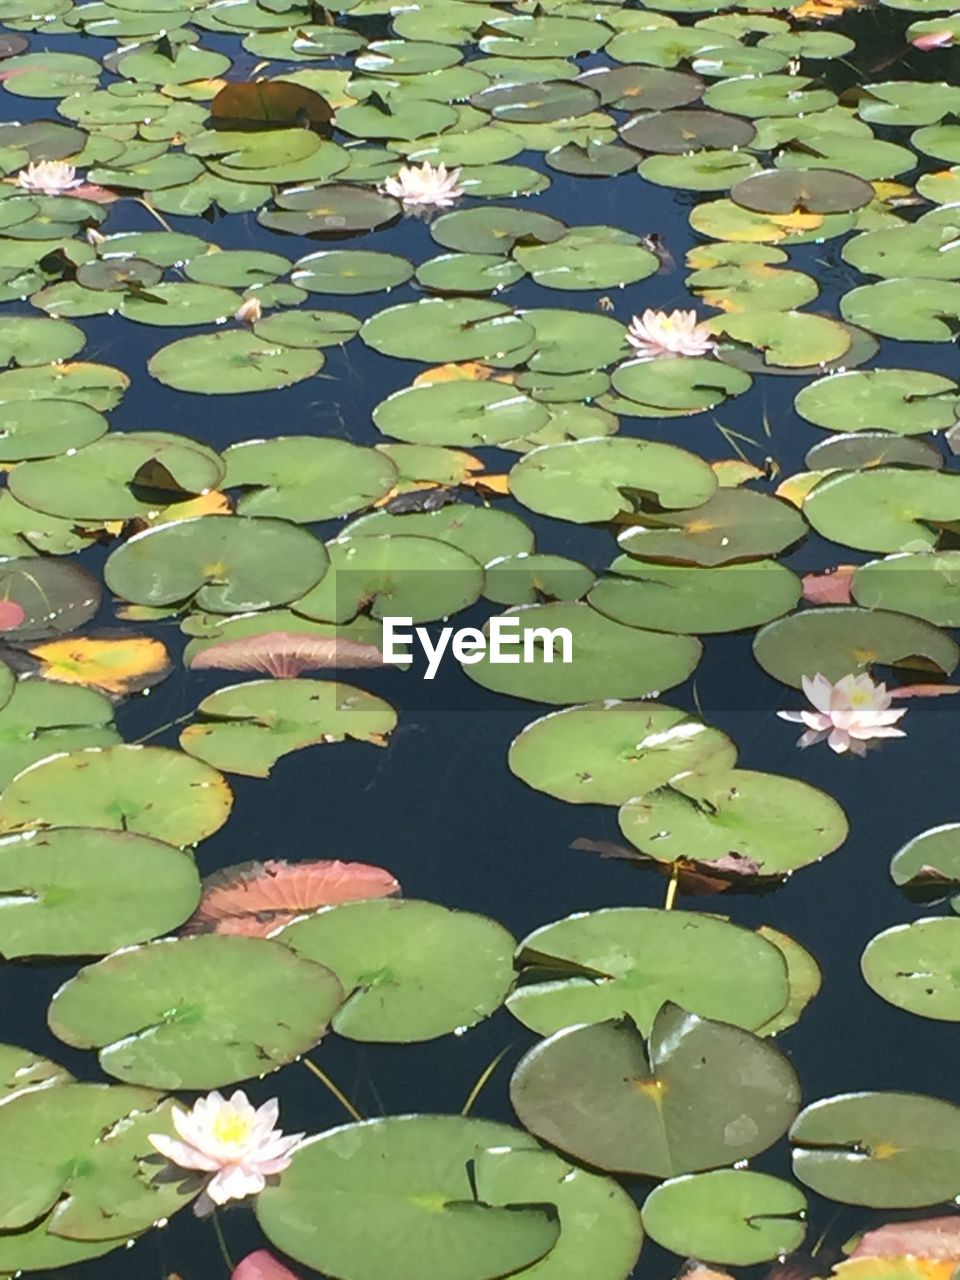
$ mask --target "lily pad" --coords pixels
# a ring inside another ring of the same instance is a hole
[[[794,1185],[766,1174],[739,1169],[684,1176],[660,1184],[646,1199],[643,1206],[643,1228],[659,1244],[673,1252],[724,1264],[747,1266],[789,1254],[800,1246],[806,1233],[806,1199]]]
[[[741,769],[716,769],[712,761],[707,771],[676,776],[658,791],[635,796],[621,808],[619,818],[621,831],[642,853],[668,863],[694,857],[698,863],[720,862],[731,856],[756,875],[786,876],[832,852],[843,843],[849,831],[843,810],[830,796],[796,779]]]
[[[753,1030],[783,1009],[788,997],[787,968],[781,950],[758,934],[716,917],[650,908],[614,908],[575,915],[535,930],[519,943],[516,962],[522,978],[506,1003],[512,1014],[540,1035],[550,1035],[564,1027],[626,1017],[646,1035],[666,1001],[682,1002],[698,1015]]]
[[[355,519],[343,531],[350,538],[401,534],[429,538],[448,543],[467,553],[473,560],[482,565],[502,556],[529,553],[534,550],[534,533],[524,522],[510,512],[460,502],[448,504],[437,510],[395,514],[384,509]]]
[[[619,534],[618,541],[625,552],[640,559],[709,567],[765,558],[776,554],[802,539],[807,531],[806,521],[793,506],[776,498],[750,490],[719,488],[712,497],[693,509],[658,513],[643,512],[631,518],[631,526]]]
[[[442,361],[482,360],[504,356],[529,344],[535,336],[532,327],[510,308],[498,303],[476,299],[461,298],[452,300],[430,299],[391,307],[368,319],[360,329],[360,336],[366,344],[382,354],[407,359]]]
[[[387,291],[406,282],[413,273],[413,266],[407,259],[393,254],[364,250],[331,250],[318,251],[301,258],[295,263],[290,276],[293,283],[309,292],[342,295],[355,295]]]
[[[211,612],[228,614],[272,607],[294,600],[321,580],[329,561],[322,543],[308,531],[280,520],[257,517],[202,516],[155,526],[131,538],[110,555],[105,567],[105,579],[112,592],[134,603],[153,606],[175,604],[192,596],[198,606]]]
[[[511,743],[508,759],[510,770],[530,787],[570,803],[621,805],[634,796],[653,791],[690,769],[730,769],[736,761],[736,747],[727,735],[674,708],[659,703],[610,701],[556,711],[527,725]]]
[[[930,553],[904,553],[869,562],[857,569],[851,581],[851,592],[856,603],[866,608],[891,610],[925,620],[938,626],[950,628],[960,626],[960,551],[946,551]]]
[[[339,1127],[313,1138],[300,1149],[277,1187],[268,1187],[257,1199],[257,1219],[269,1239],[292,1258],[344,1280],[422,1280],[425,1267],[434,1280],[489,1280],[530,1266],[550,1252],[560,1234],[556,1211],[551,1204],[514,1204],[500,1209],[480,1200],[469,1176],[472,1163],[483,1149],[530,1148],[529,1136],[513,1128],[487,1121],[449,1116],[396,1116]],[[392,1248],[383,1251],[384,1232],[388,1233]]]
[[[822,607],[793,614],[773,622],[759,631],[754,641],[754,654],[761,667],[775,678],[795,688],[800,688],[802,676],[821,673],[834,682],[849,674],[869,673],[875,665],[935,668],[947,675],[954,670],[960,658],[960,650],[949,635],[926,622],[894,612],[840,606]]]
[[[60,827],[52,831],[33,830],[0,839],[0,892],[6,907],[0,914],[0,951],[8,960],[26,956],[103,955],[124,946],[150,939],[173,929],[187,919],[200,899],[200,880],[192,856],[157,840],[125,831]]]
[[[265,680],[247,682],[221,689],[203,699],[197,709],[201,719],[183,730],[179,739],[182,750],[222,771],[266,778],[281,755],[312,745],[320,745],[352,739],[385,746],[386,737],[396,725],[396,714],[389,705],[373,695],[353,687],[331,681],[304,679]]]
[[[952,1022],[960,1021],[960,919],[954,918],[927,918],[887,929],[870,940],[861,956],[861,968],[865,981],[877,995],[896,1007],[926,1018]]]
[[[255,334],[239,330],[228,330],[179,339],[156,352],[147,363],[148,370],[158,381],[177,390],[205,394],[243,394],[286,387],[312,377],[324,366],[324,356],[319,350],[292,348],[258,338]]]
[[[0,711],[0,746],[2,750],[0,769],[0,788],[6,787],[16,774],[49,755],[91,747],[116,745],[121,739],[113,724],[113,705],[107,697],[93,689],[55,685],[42,680],[19,681],[14,688],[12,697]]]
[[[827,1199],[875,1208],[916,1209],[951,1199],[960,1178],[960,1109],[946,1101],[911,1093],[865,1092],[826,1098],[807,1106],[790,1129],[794,1173],[800,1181]]]
[[[313,523],[366,508],[391,490],[397,470],[383,454],[336,439],[322,439],[310,436],[275,436],[268,440],[245,441],[226,450],[223,456],[227,468],[221,487],[244,489],[235,507],[239,515],[276,517],[300,523]]]
[[[804,501],[804,512],[813,527],[823,536],[841,545],[874,552],[892,552],[936,547],[940,534],[939,527],[960,519],[960,476],[928,470],[880,467],[827,477]]]
[[[846,432],[868,429],[889,431],[904,435],[922,434],[952,427],[960,415],[960,387],[951,379],[921,370],[903,369],[871,369],[837,373],[805,386],[795,397],[795,408],[804,419],[828,430]]]
[[[509,609],[501,618],[517,618],[517,625],[508,622],[509,631],[501,632],[507,653],[519,657],[516,644],[526,647],[525,660],[517,665],[491,662],[489,651],[464,669],[467,675],[484,688],[534,701],[565,705],[600,699],[646,697],[682,683],[698,665],[703,647],[694,637],[669,635],[625,627],[606,618],[583,603],[560,602]],[[568,647],[571,661],[562,661]]]
[[[103,748],[89,748],[47,756],[17,775],[5,790],[0,801],[0,832],[9,833],[57,827],[85,827],[137,833],[181,847],[197,843],[221,827],[229,815],[233,798],[226,781],[214,770],[169,748],[119,745]]]
[[[428,1040],[472,1026],[498,1009],[512,984],[514,938],[497,923],[485,917],[409,899],[378,899],[326,908],[286,927],[278,936],[301,955],[334,971],[348,996],[332,1022],[335,1031],[353,1040],[404,1043]]]
[[[432,383],[402,389],[381,402],[374,410],[373,419],[378,429],[386,435],[408,442],[420,444],[469,447],[503,443],[537,430],[549,421],[549,413],[545,407],[508,384],[495,381],[464,380]]]
[[[566,1028],[533,1048],[522,1059],[511,1080],[511,1100],[524,1125],[538,1137],[594,1167],[662,1178],[721,1166],[750,1157],[772,1145],[786,1130],[799,1106],[799,1082],[789,1061],[771,1045],[734,1026],[706,1020],[669,1003],[659,1011],[646,1042],[630,1019]]]
[[[38,557],[0,559],[0,599],[7,609],[6,624],[3,628],[4,639],[23,641],[70,634],[92,618],[100,606],[102,593],[98,580],[83,567],[57,560]]]

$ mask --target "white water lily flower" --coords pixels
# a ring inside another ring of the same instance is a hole
[[[458,183],[461,172],[459,168],[449,171],[443,163],[433,167],[428,161],[419,166],[402,166],[396,175],[387,178],[383,185],[383,190],[408,205],[449,208],[465,193]]]
[[[797,745],[804,748],[824,740],[837,753],[851,752],[863,756],[868,740],[906,736],[904,731],[894,727],[904,714],[906,709],[891,710],[892,696],[883,683],[876,683],[866,674],[845,676],[835,684],[819,673],[813,677],[802,676],[803,690],[814,708],[813,711],[779,711],[778,716],[784,720],[804,724],[806,728]]]
[[[697,321],[696,311],[675,310],[670,313],[646,309],[641,317],[633,316],[627,334],[627,340],[638,356],[646,359],[679,356],[703,356],[708,354],[716,347],[716,342],[703,325]]]
[[[75,167],[67,162],[58,160],[45,160],[37,162],[32,162],[18,172],[15,183],[23,190],[51,196],[61,195],[83,184],[83,179],[77,177]]]
[[[181,1169],[211,1174],[196,1210],[201,1215],[213,1207],[263,1191],[268,1176],[279,1173],[289,1167],[293,1154],[305,1134],[285,1135],[275,1127],[279,1109],[278,1099],[272,1099],[255,1110],[243,1090],[236,1090],[228,1101],[216,1090],[197,1101],[189,1112],[173,1107],[172,1120],[179,1139],[163,1134],[151,1134],[148,1139],[156,1150]]]
[[[259,322],[262,317],[262,306],[259,298],[253,296],[244,300],[235,313],[234,318],[238,321],[251,327]]]

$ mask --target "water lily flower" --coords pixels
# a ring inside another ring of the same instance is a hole
[[[23,190],[50,196],[62,195],[82,185],[84,181],[76,176],[76,170],[74,166],[62,160],[44,160],[36,162],[32,162],[18,172],[15,183]]]
[[[825,739],[832,750],[838,753],[850,752],[861,756],[865,754],[868,740],[905,736],[904,731],[894,727],[906,712],[905,708],[891,710],[892,695],[883,683],[877,683],[867,674],[845,676],[835,684],[819,673],[813,677],[802,676],[803,689],[814,711],[779,711],[778,716],[785,720],[803,724],[806,728],[797,745],[804,749]]]
[[[637,356],[646,359],[679,356],[703,356],[709,354],[716,346],[716,342],[703,325],[697,321],[696,311],[675,310],[670,313],[646,309],[641,317],[633,316],[627,334],[627,339]]]
[[[238,321],[251,327],[260,321],[262,317],[262,306],[258,297],[253,296],[244,300],[235,313],[234,318]]]
[[[209,1213],[213,1207],[263,1191],[268,1177],[289,1168],[293,1154],[305,1134],[285,1135],[276,1126],[279,1108],[276,1098],[255,1109],[242,1090],[236,1090],[228,1101],[216,1090],[197,1101],[189,1112],[173,1107],[172,1120],[179,1139],[163,1134],[151,1134],[148,1139],[156,1150],[181,1169],[210,1174],[195,1210],[199,1217]]]
[[[465,193],[458,183],[461,172],[459,168],[449,171],[443,163],[434,167],[427,161],[419,166],[402,166],[397,174],[386,179],[382,189],[407,205],[431,206],[442,209],[451,207]]]

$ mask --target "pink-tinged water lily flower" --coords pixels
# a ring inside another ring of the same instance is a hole
[[[154,1148],[179,1168],[211,1175],[195,1208],[199,1216],[209,1213],[214,1207],[264,1190],[267,1178],[288,1168],[293,1154],[305,1134],[285,1135],[275,1127],[279,1109],[278,1100],[272,1099],[255,1110],[243,1091],[238,1090],[227,1100],[217,1090],[197,1101],[189,1112],[174,1106],[171,1117],[179,1139],[163,1134],[150,1134],[149,1139]]]
[[[674,310],[670,313],[646,309],[641,317],[633,316],[627,334],[627,340],[638,357],[647,359],[678,356],[703,356],[708,354],[716,347],[716,342],[703,325],[698,323],[695,311]]]
[[[253,296],[243,301],[235,313],[234,318],[238,321],[251,327],[259,322],[262,317],[262,306],[259,298]]]
[[[298,1280],[296,1274],[277,1260],[266,1250],[257,1250],[244,1258],[234,1269],[230,1280]]]
[[[30,163],[16,175],[16,185],[24,190],[50,196],[62,195],[83,185],[83,180],[77,177],[75,166],[60,160],[43,160]]]
[[[813,711],[778,711],[779,718],[805,725],[806,729],[796,745],[804,748],[824,740],[837,753],[851,752],[863,756],[869,740],[905,736],[904,731],[894,727],[905,713],[906,709],[891,710],[892,695],[883,683],[876,683],[866,674],[845,676],[835,684],[819,673],[813,677],[802,676],[803,690],[813,706]]]
[[[419,166],[402,166],[397,174],[386,179],[382,189],[407,205],[418,206],[430,206],[443,209],[451,207],[465,193],[458,183],[461,172],[460,168],[449,171],[443,163],[433,167],[428,161]]]
[[[912,46],[922,51],[927,51],[938,48],[950,46],[954,43],[954,33],[948,29],[939,31],[925,32],[913,37],[910,42]]]

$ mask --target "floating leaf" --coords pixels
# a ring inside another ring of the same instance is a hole
[[[42,664],[39,673],[43,679],[61,683],[90,686],[115,695],[124,696],[143,691],[163,681],[172,672],[172,664],[162,642],[151,636],[134,636],[120,638],[107,638],[91,636],[49,641],[31,646],[28,652]]]

